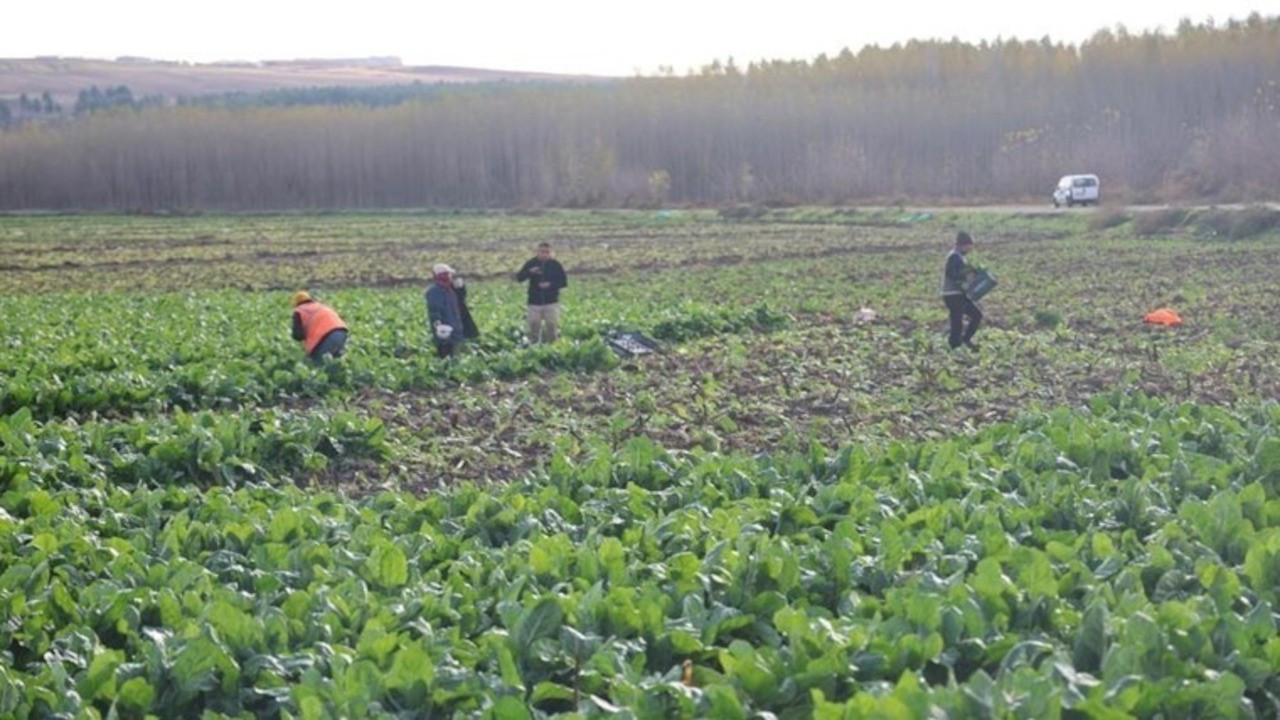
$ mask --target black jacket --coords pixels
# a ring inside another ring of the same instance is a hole
[[[527,305],[552,305],[558,302],[558,295],[561,288],[567,287],[567,277],[561,264],[556,259],[549,259],[544,262],[535,257],[525,263],[516,276],[516,281],[529,281]],[[550,283],[550,287],[542,288],[538,285],[544,281]],[[536,268],[542,268],[540,273],[530,272]]]
[[[468,340],[473,340],[479,337],[480,333],[476,324],[473,319],[466,302],[467,294],[467,286],[455,288],[455,293],[458,299],[459,309],[462,322],[463,337]]]

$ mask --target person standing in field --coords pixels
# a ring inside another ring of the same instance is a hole
[[[548,242],[538,244],[536,256],[525,263],[515,277],[518,282],[528,282],[527,316],[529,342],[534,343],[550,343],[555,341],[558,335],[559,305],[559,291],[567,286],[567,276],[561,264],[552,257],[552,248]]]
[[[952,350],[963,345],[972,350],[978,350],[978,346],[972,340],[980,326],[983,315],[980,309],[967,295],[965,290],[972,273],[965,257],[974,246],[974,242],[968,232],[960,231],[956,235],[955,246],[946,257],[941,294],[948,309],[950,326],[948,342]]]
[[[292,338],[303,342],[306,355],[313,363],[320,364],[326,356],[339,357],[343,354],[348,337],[348,329],[336,311],[326,305],[314,300],[307,291],[298,291],[293,295]]]
[[[425,295],[429,324],[432,329],[432,337],[438,357],[444,358],[453,356],[465,337],[465,332],[462,313],[462,303],[453,285],[454,273],[451,267],[441,262],[433,266],[433,284],[426,290]]]

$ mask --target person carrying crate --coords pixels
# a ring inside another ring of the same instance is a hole
[[[941,295],[949,312],[949,345],[953,349],[963,346],[975,351],[979,349],[972,339],[981,325],[983,313],[968,295],[966,289],[974,273],[967,261],[966,255],[974,246],[974,241],[966,231],[959,231],[956,236],[955,245],[946,257]]]

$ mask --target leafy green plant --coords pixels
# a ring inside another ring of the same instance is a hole
[[[1045,329],[1053,329],[1058,327],[1062,324],[1063,320],[1061,313],[1055,310],[1041,309],[1037,309],[1033,314],[1033,318],[1036,326]]]

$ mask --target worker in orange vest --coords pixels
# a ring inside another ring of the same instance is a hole
[[[333,309],[314,300],[307,291],[299,291],[293,295],[292,337],[303,342],[305,351],[309,359],[316,363],[321,363],[326,355],[340,357],[343,353],[348,336],[347,326]]]

